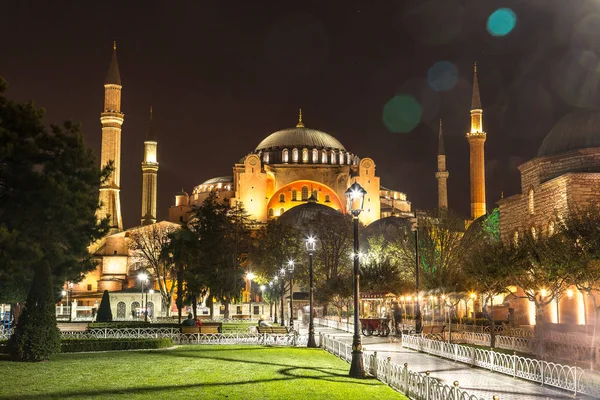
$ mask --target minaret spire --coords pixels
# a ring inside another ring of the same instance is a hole
[[[474,67],[474,72],[473,91],[471,105],[471,129],[466,136],[469,143],[470,151],[470,180],[471,218],[474,220],[486,213],[485,174],[484,144],[486,140],[486,134],[483,129],[482,117],[483,113],[479,91],[477,71],[477,65],[475,62]]]
[[[105,91],[104,109],[100,119],[102,126],[101,168],[113,162],[113,170],[108,178],[101,184],[99,197],[100,207],[96,214],[99,219],[109,218],[110,233],[118,232],[123,230],[120,202],[120,177],[121,155],[121,129],[124,119],[124,115],[121,111],[121,92],[122,88],[116,55],[116,42],[113,42],[113,53],[106,80],[104,85]]]
[[[297,127],[304,127],[302,116],[302,110],[300,107],[299,112],[298,122],[296,126]]]
[[[442,123],[442,119],[440,119],[439,130],[438,148],[437,163],[437,171],[435,175],[438,182],[438,208],[443,209],[447,209],[448,207],[447,184],[447,180],[449,176],[449,173],[446,169],[446,161],[445,148],[443,138]]]
[[[142,202],[141,225],[148,225],[156,223],[157,195],[157,174],[159,166],[157,159],[157,148],[156,133],[154,128],[152,107],[151,105],[148,127],[147,139],[144,143],[144,159],[142,163]]]

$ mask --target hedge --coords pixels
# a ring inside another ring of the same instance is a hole
[[[63,339],[61,345],[61,353],[82,352],[107,351],[129,350],[138,349],[156,349],[169,347],[173,346],[173,341],[168,338],[153,338],[149,339]]]

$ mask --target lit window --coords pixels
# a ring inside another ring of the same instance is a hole
[[[303,186],[301,190],[302,201],[304,201],[308,200],[309,195],[308,194],[308,188],[307,186]]]
[[[344,164],[344,156],[342,152],[340,152],[339,157],[339,164],[342,165]]]
[[[302,152],[302,162],[304,163],[308,163],[309,159],[309,156],[308,149],[304,148]]]
[[[284,163],[287,163],[289,158],[288,151],[287,149],[284,149],[282,153],[282,158]]]
[[[296,148],[295,147],[292,151],[292,162],[297,163],[298,161],[298,149]]]
[[[548,226],[548,235],[550,236],[554,234],[554,230],[555,228],[553,220],[552,222],[551,220]]]
[[[271,217],[273,217],[274,216],[274,212],[273,208],[269,208],[268,212],[268,216]]]
[[[296,201],[297,199],[297,192],[294,188],[294,190],[292,190],[292,201]]]
[[[284,208],[281,208],[280,211],[280,215],[281,215],[285,212]]]
[[[532,226],[531,228],[531,232],[533,239],[537,239],[537,232],[536,228]]]
[[[347,164],[351,164],[352,160],[351,154],[349,153],[346,154],[347,158]]]
[[[327,162],[327,154],[325,150],[323,150],[322,153],[321,159],[321,163],[326,164]]]
[[[269,161],[269,153],[267,152],[263,154],[263,161],[264,163],[268,163]]]
[[[281,193],[283,194],[280,194],[279,199],[280,202],[285,202],[285,194]]]
[[[313,197],[318,201],[318,192],[317,190],[313,190],[312,193]]]
[[[325,202],[330,202],[330,197],[331,196],[327,195],[325,197]]]
[[[531,189],[529,191],[529,212],[531,215],[534,214],[534,191],[535,190]]]
[[[335,164],[336,162],[336,155],[335,151],[332,151],[331,154],[331,164]]]

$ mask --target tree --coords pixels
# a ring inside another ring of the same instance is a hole
[[[6,82],[0,77],[0,167],[0,292],[4,300],[13,303],[13,310],[18,308],[15,303],[21,303],[25,298],[36,270],[45,264],[49,265],[57,287],[64,281],[76,281],[95,266],[87,249],[89,244],[104,236],[108,229],[107,220],[98,223],[95,215],[98,205],[98,190],[100,182],[109,175],[111,167],[99,170],[92,152],[86,148],[78,125],[67,121],[61,126],[51,125],[49,129],[42,124],[43,110],[36,109],[33,103],[16,103],[4,97]]]
[[[400,262],[396,254],[396,248],[393,241],[387,240],[382,233],[377,233],[367,238],[367,251],[365,256],[361,263],[361,291],[384,292],[389,292],[396,293],[400,290],[404,289],[408,289],[411,278],[410,272],[406,270]]]
[[[105,290],[97,313],[96,320],[98,322],[112,322],[113,318],[110,303],[110,298],[108,290]]]
[[[129,245],[129,247],[133,254],[133,258],[145,266],[152,274],[156,278],[162,298],[163,304],[167,306],[167,316],[171,316],[171,307],[174,291],[177,284],[177,272],[174,264],[170,258],[165,256],[165,251],[169,246],[172,234],[181,228],[175,224],[167,222],[161,222],[154,224],[141,227],[131,231]]]
[[[51,270],[49,264],[46,262],[35,270],[34,277],[28,296],[25,309],[17,325],[14,333],[9,340],[9,353],[14,360],[21,361],[41,361],[48,360],[51,355],[60,351],[60,333],[56,325],[55,306]]]
[[[471,233],[480,238],[464,259],[463,271],[477,291],[484,296],[483,311],[490,324],[490,347],[495,347],[495,323],[492,312],[487,311],[488,304],[493,308],[493,298],[497,295],[508,292],[507,288],[511,283],[513,265],[517,262],[515,249],[509,245],[505,245],[500,241],[498,212],[496,208],[479,226],[472,227],[477,231]]]

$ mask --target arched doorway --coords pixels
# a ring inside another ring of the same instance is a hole
[[[126,319],[126,306],[125,302],[121,301],[117,303],[117,319],[121,319],[122,320]]]

